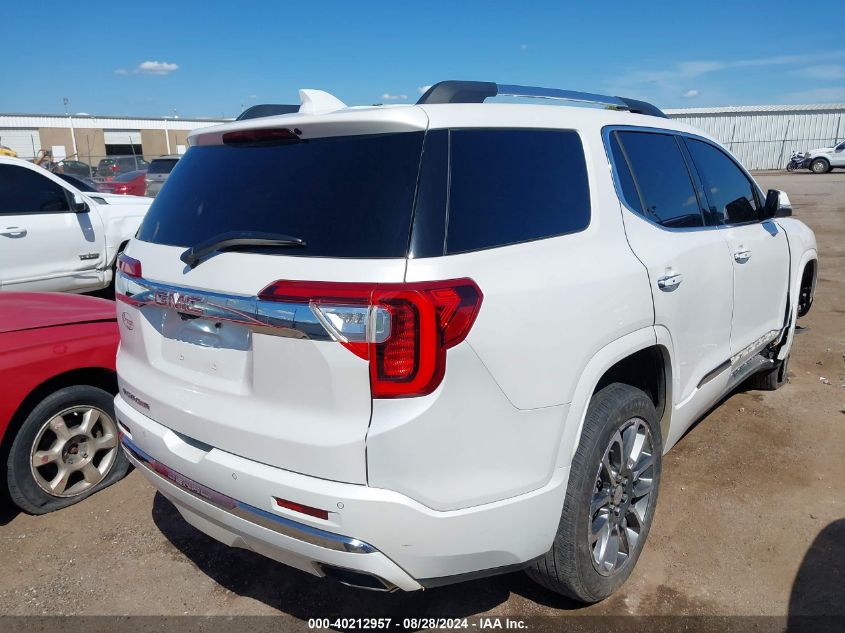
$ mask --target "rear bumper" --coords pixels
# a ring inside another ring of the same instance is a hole
[[[251,550],[288,565],[318,576],[332,575],[332,569],[351,570],[379,579],[384,589],[414,590],[485,571],[510,570],[547,552],[557,528],[568,470],[560,470],[547,486],[532,492],[493,503],[440,513],[394,491],[318,479],[248,460],[178,435],[130,406],[120,395],[115,402],[117,414],[124,431],[124,448],[131,462],[171,502],[190,525],[228,545]],[[327,521],[282,508],[273,503],[274,496],[330,512]]]

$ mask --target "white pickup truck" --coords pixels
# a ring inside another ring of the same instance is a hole
[[[0,156],[0,291],[54,291],[87,292],[107,287],[112,282],[116,256],[136,232],[152,200],[145,197],[83,192],[44,169],[17,158]]]

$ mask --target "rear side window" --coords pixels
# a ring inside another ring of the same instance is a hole
[[[161,244],[188,247],[226,232],[251,231],[284,234],[304,240],[307,246],[280,250],[282,254],[300,256],[375,258],[406,257],[424,132],[404,133],[310,139],[291,144],[252,146],[193,146],[182,158],[148,212],[138,234],[140,240]]]
[[[9,215],[39,213],[53,213],[70,211],[68,200],[63,187],[41,174],[31,169],[12,165],[0,165],[0,215]]]
[[[758,221],[760,208],[755,193],[755,186],[731,158],[710,143],[687,138],[686,143],[704,186],[710,209],[721,224],[738,224]]]
[[[670,228],[683,228],[702,227],[704,223],[697,196],[685,161],[674,135],[657,133],[620,131],[612,134],[617,136],[618,146],[611,145],[626,204],[654,222]],[[619,172],[619,164],[629,167],[635,189],[638,195],[634,197],[630,184],[626,187],[623,177]]]
[[[586,165],[580,137],[575,131],[499,129],[463,129],[450,131],[450,165],[446,249],[446,253],[458,253],[546,238],[582,230],[590,223],[590,201]]]
[[[169,174],[175,166],[178,161],[177,159],[156,159],[149,164],[148,173],[153,174]]]

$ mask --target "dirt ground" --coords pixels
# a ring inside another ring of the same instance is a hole
[[[618,593],[603,603],[584,608],[536,587],[520,573],[412,594],[378,594],[344,587],[306,575],[246,551],[229,549],[192,528],[135,471],[119,484],[70,509],[40,518],[17,513],[7,506],[0,506],[0,614],[229,614],[287,614],[301,623],[312,617],[497,616],[519,617],[569,614],[746,615],[845,614],[845,172],[824,175],[772,173],[758,175],[761,186],[787,190],[798,217],[814,228],[819,242],[820,271],[815,303],[795,341],[789,385],[778,391],[734,393],[706,417],[666,457],[658,507],[650,538],[633,576]]]

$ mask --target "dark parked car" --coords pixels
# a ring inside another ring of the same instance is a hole
[[[96,182],[87,177],[81,177],[64,173],[55,173],[56,176],[67,182],[83,192],[98,192],[99,190]]]
[[[75,176],[90,178],[93,174],[93,168],[86,163],[76,160],[62,160],[57,163],[53,170],[56,173],[62,173]]]
[[[99,160],[97,171],[97,176],[106,180],[111,180],[115,177],[131,171],[144,170],[148,169],[149,163],[139,156],[113,156]]]

